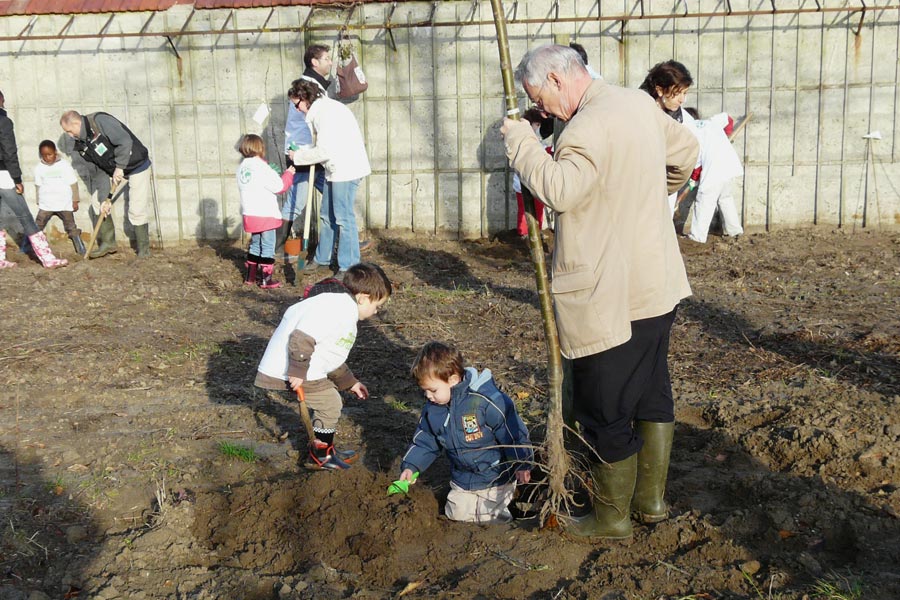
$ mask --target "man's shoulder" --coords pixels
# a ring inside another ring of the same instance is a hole
[[[105,112],[99,111],[85,116],[89,121],[93,120],[93,124],[99,124],[100,128],[108,127],[112,126],[117,127],[122,127],[124,124],[117,117]]]
[[[84,117],[96,119],[109,120],[119,121],[116,117],[111,114],[104,111],[98,111],[84,115]]]
[[[585,94],[584,101],[568,127],[562,132],[570,141],[575,134],[577,140],[584,142],[583,137],[599,142],[602,137],[597,137],[596,133],[609,129],[617,131],[624,127],[630,127],[638,122],[655,118],[655,112],[661,112],[650,97],[644,91],[626,88],[598,80],[591,83]]]
[[[656,108],[651,97],[643,90],[627,88],[606,82],[602,80],[596,80],[590,85],[587,92],[585,105],[593,108],[602,107],[607,110],[611,108],[638,109]]]

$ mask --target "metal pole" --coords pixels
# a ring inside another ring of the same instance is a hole
[[[150,171],[152,199],[155,217],[158,240],[159,250],[163,250],[164,246],[161,225],[157,193],[156,188],[155,169],[151,163]]]
[[[386,30],[386,23],[340,24],[308,25],[266,28],[261,27],[206,30],[187,30],[152,32],[143,31],[131,32],[105,32],[78,34],[19,35],[0,36],[0,41],[59,40],[143,37],[159,37],[163,38],[231,34],[235,35],[269,33],[352,30]],[[689,13],[689,12],[663,14],[626,14],[602,16],[585,16],[519,19],[510,20],[509,24],[578,23],[604,21],[625,23],[634,20],[646,21],[691,18],[769,16],[774,15],[793,15],[823,13],[856,13],[862,10],[856,6],[830,7],[821,6],[816,8],[777,8],[773,10],[718,11]],[[475,20],[436,22],[424,21],[390,24],[390,29],[433,27],[489,26],[494,22],[490,20]],[[878,7],[881,13],[900,10],[900,4]]]

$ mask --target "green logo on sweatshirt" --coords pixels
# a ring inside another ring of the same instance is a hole
[[[351,349],[356,339],[356,335],[351,333],[337,340],[337,346],[349,350]]]

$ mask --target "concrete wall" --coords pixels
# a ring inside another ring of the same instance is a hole
[[[869,7],[860,25],[860,13],[842,12],[652,18],[674,12],[684,15],[686,2],[602,2],[582,0],[525,0],[506,6],[509,17],[531,21],[508,25],[513,62],[532,46],[553,41],[578,41],[587,48],[591,64],[613,83],[635,88],[653,63],[674,57],[691,68],[695,81],[687,102],[707,115],[724,110],[739,118],[752,112],[752,119],[735,143],[747,172],[734,191],[748,229],[826,224],[858,229],[900,224],[900,170],[895,123],[898,117],[898,6],[882,1]],[[36,203],[30,176],[38,159],[37,145],[45,137],[64,143],[57,120],[64,109],[105,110],[123,119],[152,150],[161,228],[166,241],[241,237],[239,202],[233,174],[239,158],[234,146],[243,132],[261,133],[270,143],[270,158],[280,160],[286,88],[300,74],[303,48],[311,42],[334,43],[347,11],[296,7],[192,12],[183,4],[161,14],[137,13],[77,16],[67,28],[68,16],[41,16],[30,25],[30,17],[0,18],[0,85],[16,126],[29,203]],[[498,120],[504,109],[496,39],[489,2],[430,2],[359,6],[350,17],[351,32],[370,83],[369,90],[351,106],[363,129],[374,173],[363,182],[357,198],[360,222],[364,227],[475,237],[513,227],[516,207],[498,133]],[[200,33],[171,37],[178,54],[163,36],[99,38],[98,34],[183,32]],[[689,2],[691,12],[726,12],[720,0]],[[770,10],[770,2],[730,2],[733,12]],[[815,10],[814,2],[776,2],[778,10]],[[251,117],[262,103],[272,111],[262,127]],[[622,23],[607,17],[639,14],[643,5],[646,18]],[[862,135],[877,129],[884,138],[871,143],[871,156]],[[61,33],[78,39],[17,40],[21,35],[57,37]],[[220,29],[256,30],[266,27],[266,32],[216,33]],[[430,20],[456,26],[408,26]],[[88,228],[85,210],[78,220]],[[115,211],[120,228],[123,210]]]

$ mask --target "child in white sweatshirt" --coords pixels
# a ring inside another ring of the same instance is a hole
[[[706,120],[700,120],[696,110],[692,108],[684,109],[696,119],[692,125],[696,131],[701,149],[699,157],[700,170],[698,193],[694,204],[692,221],[688,238],[699,243],[706,243],[709,227],[717,208],[721,211],[725,236],[735,236],[743,234],[740,216],[737,211],[730,189],[731,180],[743,175],[743,169],[738,156],[725,132],[730,120],[726,113],[719,113]]]
[[[276,195],[288,190],[293,180],[294,166],[289,167],[281,177],[265,160],[265,146],[261,137],[254,134],[248,134],[243,137],[238,150],[244,158],[238,167],[236,175],[240,196],[244,231],[252,233],[246,261],[247,273],[244,281],[246,285],[257,285],[264,289],[280,288],[283,283],[272,281],[276,232],[283,222]]]

